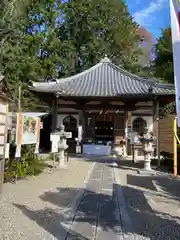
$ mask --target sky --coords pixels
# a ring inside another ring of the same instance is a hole
[[[128,6],[129,11],[133,16],[136,22],[140,25],[144,27],[153,34],[154,37],[157,38],[161,35],[161,28],[165,28],[170,26],[170,15],[169,4],[169,0],[124,0]]]

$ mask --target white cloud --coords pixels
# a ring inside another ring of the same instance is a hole
[[[168,1],[166,0],[157,0],[152,2],[147,6],[147,7],[135,13],[134,14],[133,16],[135,21],[139,24],[144,24],[145,20],[155,12],[163,8],[165,3]]]

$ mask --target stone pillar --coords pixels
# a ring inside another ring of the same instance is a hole
[[[132,162],[135,163],[136,163],[138,155],[138,150],[136,144],[133,144],[132,154],[133,156],[132,155],[133,159]]]
[[[65,126],[62,124],[61,123],[59,135],[60,136],[60,140],[58,148],[58,158],[59,160],[58,167],[62,168],[66,168],[67,166],[65,164],[65,155],[64,153],[68,146],[67,143],[67,139],[65,130]]]
[[[138,151],[136,147],[134,150],[134,162],[136,162],[138,155]]]
[[[59,152],[59,167],[62,168],[67,168],[67,166],[65,164],[65,153],[64,155],[65,149],[60,149]],[[62,139],[61,142],[61,144],[65,146],[66,144],[66,139]]]
[[[139,170],[139,173],[144,173],[149,174],[153,173],[153,170],[151,168],[151,155],[154,150],[153,147],[154,136],[153,135],[148,129],[146,129],[141,140],[143,144],[144,156],[144,167],[141,172],[141,170]]]
[[[58,126],[57,125],[57,117],[58,113],[57,115],[58,107],[58,98],[54,96],[53,100],[52,101],[52,132],[54,132]]]
[[[145,154],[144,165],[144,169],[145,171],[149,171],[153,170],[151,168],[151,151],[153,151],[152,148],[152,142],[145,142],[144,146]]]

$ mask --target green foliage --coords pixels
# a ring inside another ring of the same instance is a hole
[[[14,0],[9,1],[3,0],[0,4],[0,48],[1,52],[0,59],[0,68],[6,79],[14,99],[17,103],[18,95],[18,85],[22,86],[22,109],[26,111],[35,111],[44,110],[43,104],[29,91],[28,86],[30,80],[37,81],[42,81],[50,77],[59,77],[72,75],[90,67],[95,64],[106,54],[117,64],[134,73],[139,73],[141,69],[138,58],[142,53],[141,38],[138,31],[138,26],[133,20],[122,0],[93,0],[87,1],[83,0],[65,1],[46,0],[40,1],[24,1]]]
[[[52,160],[54,160],[54,154],[55,156],[55,161],[58,161],[59,160],[58,155],[57,153],[50,153],[49,159],[50,158]]]
[[[165,116],[172,115],[176,114],[176,103],[174,102],[172,102],[168,104],[164,107],[160,109],[160,116],[164,117]]]
[[[106,54],[117,64],[133,72],[139,72],[138,57],[140,54],[140,37],[138,31],[138,25],[133,21],[131,16],[128,12],[127,8],[123,2],[118,0],[107,1],[101,0],[96,1],[74,0],[76,1],[67,2],[62,5],[63,23],[60,27],[64,41],[65,40],[69,42],[71,47],[70,52],[65,52],[64,57],[71,63],[65,68],[63,65],[65,73],[72,75],[90,67],[95,64]]]
[[[154,76],[163,82],[174,84],[174,80],[173,61],[172,42],[171,34],[171,30],[172,29],[169,28],[162,30],[162,35],[157,39],[157,43],[155,46],[155,58],[153,64],[152,69]],[[176,105],[174,101],[166,106],[162,109],[161,110],[161,116],[163,116],[176,113]]]
[[[172,83],[174,83],[173,61],[172,44],[171,33],[171,29],[169,28],[162,30],[162,34],[157,41],[157,43],[155,47],[155,55],[156,55],[153,66],[154,74],[157,78],[159,78],[165,82]]]
[[[22,146],[21,159],[19,160],[15,159],[15,146],[11,146],[10,151],[10,158],[8,162],[6,163],[5,174],[5,181],[9,181],[13,180],[17,175],[17,178],[22,178],[29,175],[36,175],[42,172],[42,171],[47,165],[44,160],[43,158],[38,158],[40,157],[35,156],[34,152],[35,148],[35,146],[31,145],[24,145]]]
[[[40,77],[43,78],[47,75],[46,70],[47,66],[44,66],[46,61],[38,56],[41,48],[42,50],[42,45],[45,40],[45,34],[42,33],[36,30],[38,27],[34,20],[35,16],[39,13],[37,11],[39,6],[43,7],[45,5],[36,4],[36,1],[26,1],[25,4],[20,1],[11,1],[7,4],[4,0],[4,7],[0,14],[1,21],[0,22],[0,43],[1,53],[0,66],[7,81],[10,89],[12,93],[14,99],[17,103],[18,95],[18,88],[21,84],[22,92],[22,106],[23,110],[41,110],[43,105],[37,98],[32,95],[28,88],[29,81],[34,80],[38,81]],[[53,63],[49,67],[53,72]]]

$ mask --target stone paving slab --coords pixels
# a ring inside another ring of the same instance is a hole
[[[84,195],[82,198],[75,217],[71,230],[73,233],[77,233],[77,237],[82,235],[82,239],[86,238],[90,240],[102,240],[111,239],[118,240],[123,239],[122,232],[122,226],[121,221],[120,214],[117,201],[117,195],[114,186],[114,177],[113,168],[108,166],[107,160],[105,158],[104,163],[97,163],[92,173],[90,178]],[[73,239],[73,234],[70,234],[67,240]]]
[[[115,183],[113,178],[114,172],[113,174],[113,169],[111,168],[107,165],[104,169],[103,179],[102,184],[102,196],[104,196],[100,202],[99,215],[98,228],[96,239],[99,240],[106,240],[111,239],[118,240],[122,239],[122,223],[120,217],[120,213],[118,208],[117,199],[117,195],[114,186]],[[110,194],[106,194],[108,190]]]

